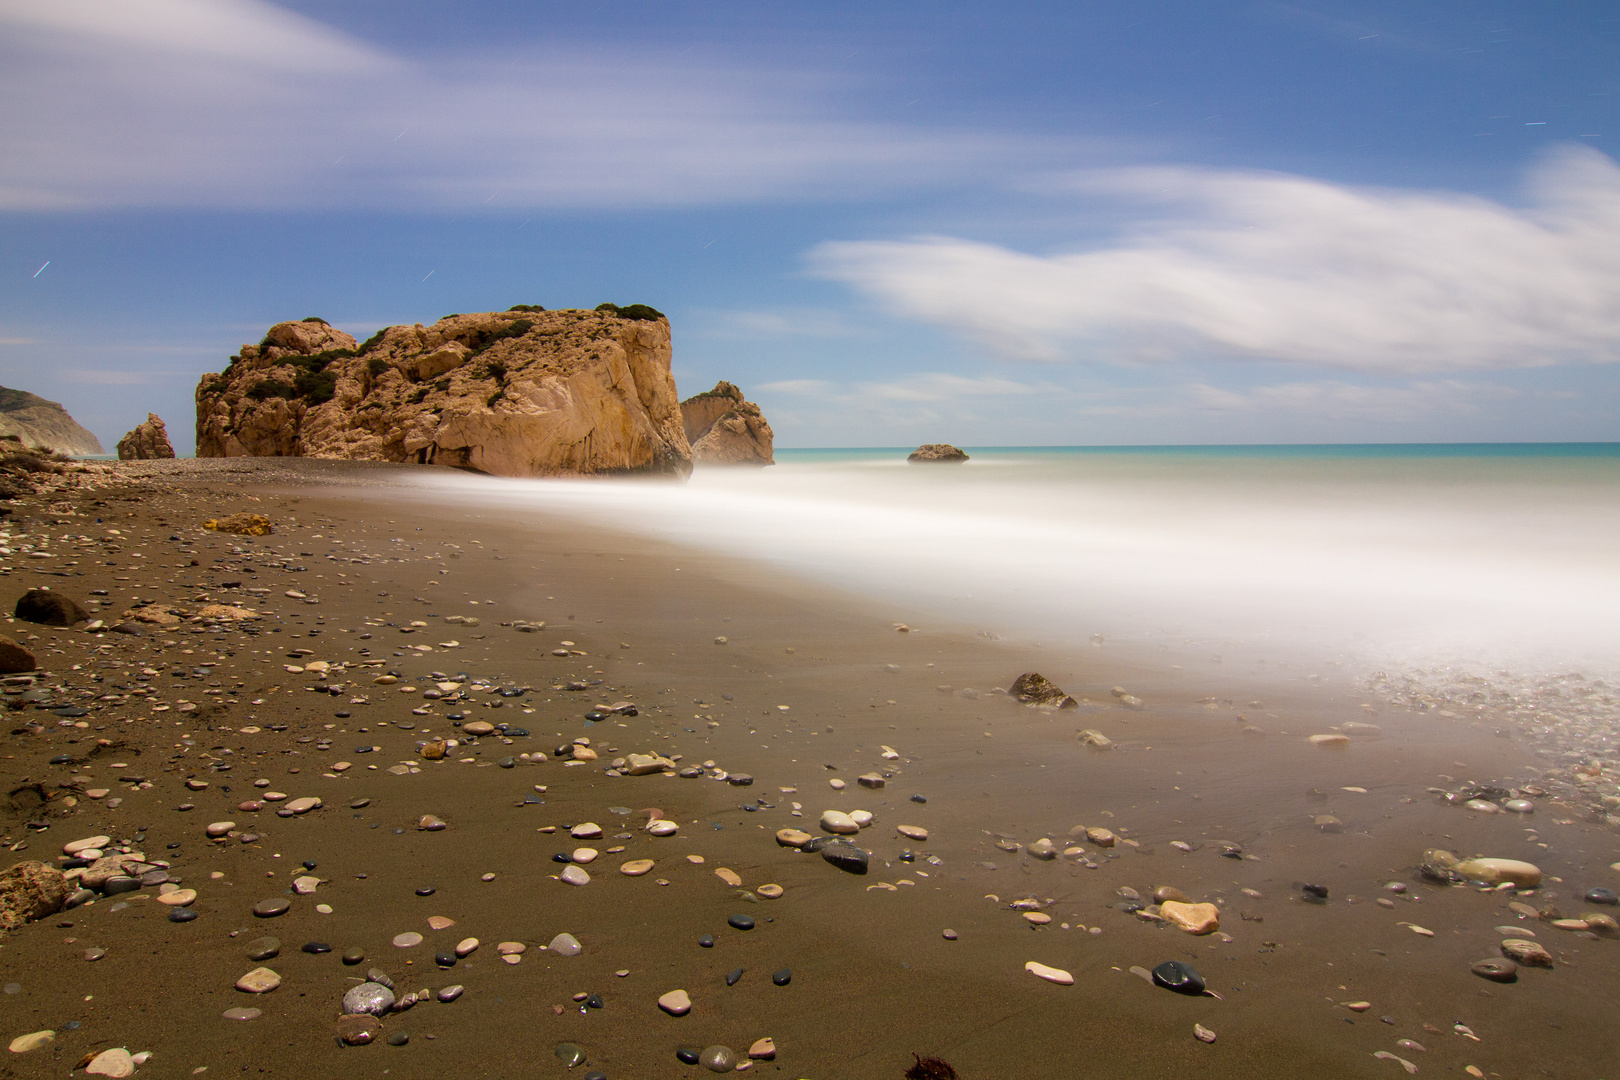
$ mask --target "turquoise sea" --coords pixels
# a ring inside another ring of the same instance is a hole
[[[907,448],[783,449],[774,468],[698,468],[689,481],[522,481],[443,477],[422,480],[438,494],[560,514],[750,561],[853,593],[913,618],[933,618],[1007,637],[1079,644],[1093,639],[1190,644],[1348,659],[1361,663],[1620,674],[1620,443],[1103,447],[967,447],[971,460],[963,465],[910,465]]]

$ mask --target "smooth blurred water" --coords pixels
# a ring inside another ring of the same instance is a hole
[[[511,480],[437,475],[420,479],[436,496],[553,513],[778,566],[797,575],[1010,636],[1079,642],[1094,634],[1140,640],[1193,639],[1354,657],[1377,662],[1620,672],[1620,445],[1564,445],[1097,448],[973,448],[965,465],[909,465],[903,449],[779,451],[771,469],[699,468],[687,484],[656,480]]]

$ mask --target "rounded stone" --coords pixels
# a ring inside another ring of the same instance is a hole
[[[409,1034],[403,1031],[398,1031],[389,1035],[386,1040],[387,1044],[393,1046],[404,1046],[408,1044],[409,1040]]]
[[[1587,890],[1585,894],[1585,899],[1588,903],[1607,905],[1613,905],[1620,904],[1620,894],[1614,890],[1598,887]]]
[[[412,931],[410,932],[405,932],[395,936],[392,940],[392,944],[397,947],[404,948],[409,948],[420,944],[423,940],[423,935],[417,932]]]
[[[560,933],[548,944],[548,950],[554,954],[566,957],[578,956],[582,951],[581,943],[572,935],[567,933]]]
[[[216,838],[225,836],[231,831],[236,828],[236,823],[232,821],[221,821],[208,824],[205,828],[205,834],[211,838]]]
[[[226,1010],[222,1013],[222,1017],[229,1020],[237,1020],[242,1021],[255,1019],[262,1015],[262,1010],[251,1007],[239,1007]]]
[[[480,943],[478,939],[473,937],[468,937],[457,943],[454,950],[456,956],[462,958],[466,957],[478,949]]]
[[[727,973],[725,979],[727,986],[734,986],[741,978],[745,972],[744,968],[738,967]]]
[[[660,1009],[673,1016],[683,1016],[690,1012],[692,1005],[689,995],[684,989],[675,989],[660,996],[657,1003]]]
[[[376,1016],[364,1013],[356,1013],[343,1016],[336,1024],[337,1035],[346,1045],[365,1045],[371,1043],[381,1034],[382,1026]]]
[[[237,980],[235,984],[237,989],[249,993],[260,994],[275,990],[281,983],[281,976],[272,970],[264,967],[260,967],[252,970]]]
[[[702,934],[697,941],[701,948],[712,948],[715,944],[715,938],[710,934]]]
[[[676,1050],[676,1059],[684,1064],[694,1065],[699,1063],[701,1054],[701,1050],[690,1047],[681,1047]]]
[[[778,844],[789,847],[800,848],[813,839],[812,835],[801,830],[790,828],[785,828],[777,831],[775,835]]]
[[[706,1047],[699,1056],[699,1063],[709,1070],[718,1073],[730,1072],[735,1068],[737,1061],[735,1052],[728,1047],[721,1045]]]
[[[1550,953],[1537,942],[1516,938],[1512,938],[1502,941],[1500,948],[1505,957],[1522,966],[1549,968],[1553,968],[1553,959]]]
[[[343,964],[351,966],[364,962],[366,956],[364,950],[358,947],[350,947],[343,952],[341,956],[341,960]]]
[[[197,912],[189,908],[173,908],[168,915],[168,921],[175,923],[183,923],[196,920],[199,917]]]
[[[1178,961],[1165,961],[1152,970],[1152,978],[1155,984],[1181,994],[1194,995],[1202,995],[1206,988],[1205,980],[1191,965]]]
[[[342,1006],[345,1014],[366,1014],[377,1016],[385,1015],[395,1005],[395,996],[392,990],[388,987],[376,982],[365,982],[351,988],[343,995]]]
[[[261,918],[269,918],[281,916],[290,910],[291,904],[287,898],[281,897],[275,897],[258,902],[252,909],[255,916]]]
[[[851,835],[859,832],[860,827],[851,815],[838,810],[827,810],[821,816],[819,820],[820,827],[826,832],[843,835]]]
[[[250,960],[261,961],[275,957],[280,953],[281,943],[278,938],[267,936],[253,940],[247,944],[247,955]]]
[[[1503,805],[1504,809],[1510,812],[1524,814],[1528,814],[1534,812],[1535,807],[1532,801],[1525,799],[1513,799],[1506,801]]]
[[[649,872],[654,867],[654,860],[648,859],[638,859],[629,861],[620,866],[620,873],[629,876],[642,876]]]
[[[735,929],[743,931],[752,930],[755,925],[754,919],[745,915],[738,914],[728,917],[728,924]]]
[[[1501,983],[1511,983],[1517,981],[1518,966],[1510,960],[1491,958],[1478,961],[1471,966],[1472,973],[1489,980]]]
[[[554,1054],[564,1067],[570,1069],[584,1063],[586,1056],[584,1050],[576,1044],[566,1042],[558,1045],[554,1050]]]
[[[157,898],[158,902],[167,906],[178,908],[186,907],[195,902],[197,895],[194,889],[177,889],[171,892],[160,894]]]
[[[578,866],[570,863],[559,875],[559,880],[569,885],[580,886],[588,884],[591,879],[588,873]]]
[[[676,822],[666,819],[657,819],[649,822],[645,828],[648,833],[654,836],[661,837],[671,836],[678,832],[679,826]]]
[[[786,986],[791,982],[792,976],[791,969],[785,968],[773,973],[772,978],[773,984],[779,986]]]
[[[435,953],[434,960],[437,966],[441,968],[446,968],[453,967],[457,960],[457,956],[453,950],[442,950]]]
[[[758,887],[755,891],[757,895],[765,899],[774,899],[779,898],[783,895],[784,891],[780,885],[774,884],[765,884]]]
[[[300,950],[305,953],[318,955],[332,952],[332,946],[328,943],[316,941],[305,943]]]
[[[464,993],[464,987],[458,983],[441,989],[436,994],[437,1000],[443,1003],[449,1003],[458,999]]]
[[[867,874],[869,858],[868,853],[857,846],[846,841],[834,841],[821,848],[821,854],[824,860],[836,867],[847,872],[859,875]]]

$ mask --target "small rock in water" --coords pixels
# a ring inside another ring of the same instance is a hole
[[[699,1063],[712,1072],[721,1073],[732,1071],[735,1067],[737,1062],[735,1053],[728,1047],[721,1045],[706,1047],[699,1056]]]
[[[557,1058],[565,1067],[570,1069],[585,1062],[586,1058],[584,1050],[576,1044],[566,1042],[558,1045],[555,1049],[554,1053]]]
[[[1517,981],[1517,966],[1512,960],[1491,958],[1478,961],[1471,966],[1471,971],[1475,974],[1489,980],[1501,983],[1511,983]]]
[[[1620,904],[1620,894],[1613,890],[1599,887],[1586,890],[1585,899],[1588,903],[1607,905],[1613,905]]]
[[[776,899],[782,897],[784,890],[780,885],[768,883],[758,887],[754,892],[759,896],[765,899]]]
[[[1045,861],[1049,861],[1056,858],[1059,853],[1057,846],[1048,838],[1042,838],[1028,845],[1026,851],[1030,856]]]
[[[11,1053],[25,1053],[51,1044],[55,1037],[55,1032],[50,1030],[44,1030],[24,1035],[14,1038],[8,1046]]]
[[[1327,900],[1329,896],[1329,889],[1326,885],[1312,884],[1302,884],[1300,888],[1302,896],[1305,900],[1318,902]]]
[[[1206,988],[1205,980],[1191,965],[1178,961],[1166,961],[1152,970],[1151,975],[1155,984],[1181,994],[1194,995],[1202,995]]]
[[[1504,809],[1510,812],[1522,814],[1528,814],[1534,812],[1535,807],[1532,801],[1525,799],[1511,799],[1502,804]]]

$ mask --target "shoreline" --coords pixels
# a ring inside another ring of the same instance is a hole
[[[607,1077],[703,1074],[674,1060],[675,1047],[776,1041],[778,1058],[753,1067],[786,1076],[900,1076],[914,1052],[947,1058],[963,1077],[1103,1075],[1392,1075],[1384,1050],[1428,1068],[1575,1072],[1615,1051],[1605,1010],[1587,1006],[1615,989],[1612,942],[1529,923],[1559,964],[1499,987],[1469,973],[1517,916],[1502,895],[1422,884],[1414,869],[1428,846],[1528,859],[1565,880],[1539,892],[1577,910],[1585,887],[1612,886],[1613,830],[1545,804],[1531,817],[1467,812],[1427,794],[1436,783],[1529,776],[1531,747],[1472,721],[1393,711],[1349,681],[1258,680],[1229,666],[1173,669],[1171,650],[1042,649],[915,620],[842,594],[729,559],[563,521],[428,508],[388,494],[385,466],[233,464],[134,469],[138,504],[95,494],[53,536],[123,530],[154,564],[194,548],[174,580],[84,565],[59,590],[107,588],[118,612],[136,595],[189,608],[251,594],[277,617],[261,629],[124,639],[22,627],[78,662],[42,681],[133,680],[112,659],[162,673],[212,657],[208,689],[243,690],[233,706],[135,716],[130,701],[95,704],[90,727],[11,736],[6,779],[63,783],[69,770],[46,762],[107,726],[88,775],[106,781],[105,761],[137,759],[152,787],[108,782],[121,805],[84,798],[40,832],[13,814],[8,833],[40,858],[103,828],[168,852],[201,917],[169,924],[147,892],[103,899],[13,932],[0,956],[12,1035],[55,1029],[53,1048],[15,1058],[19,1070],[104,1045],[153,1050],[153,1067],[331,1072],[371,1064],[425,1076],[551,1069],[556,1044],[574,1041]],[[531,730],[529,738],[481,739],[469,761],[423,762],[414,744],[449,731],[445,707],[396,691],[435,670],[535,688],[518,699],[471,693],[472,705]],[[383,1022],[409,1045],[337,1048],[331,1035],[343,989],[374,963],[404,986],[466,985],[460,1001],[424,1004]],[[774,843],[772,833],[838,809],[871,809],[871,873],[859,878]],[[1121,886],[1147,894],[1165,884],[1221,906],[1219,934],[1197,938],[1117,908]],[[563,826],[588,820],[629,834],[578,889],[555,880]],[[651,750],[753,775],[753,784],[603,774],[604,761]],[[291,652],[305,647],[332,664],[382,661],[401,681],[381,687],[353,666],[343,695],[319,694]],[[1086,703],[1063,713],[1023,708],[993,692],[1027,669],[1040,671]],[[249,967],[242,943],[266,932],[282,938],[279,989],[256,997],[230,988]],[[1225,999],[1184,999],[1129,973],[1168,959],[1192,961]],[[250,772],[326,807],[288,820],[235,808],[251,788]],[[1043,862],[1028,845],[1079,826],[1107,827],[1125,842]],[[239,509],[269,514],[279,531],[249,543],[196,530],[200,519]],[[280,918],[254,919],[252,904],[279,893],[305,858],[326,881]],[[578,737],[611,747],[592,764],[495,763]],[[1305,740],[1351,720],[1384,730],[1331,751]],[[653,839],[636,827],[648,805],[680,823],[676,836]],[[209,843],[203,825],[234,818],[261,838]],[[481,948],[442,972],[432,954],[470,933]],[[1052,986],[1025,973],[1026,960],[1073,972],[1075,986]],[[584,711],[622,698],[640,714],[586,724]],[[657,996],[682,987],[694,1011],[677,1019],[657,1010]],[[579,938],[585,953],[565,960],[539,949],[562,931]],[[1007,905],[1029,895],[1053,920],[1037,927]],[[1100,729],[1116,746],[1099,752],[1076,743],[1076,729]],[[491,955],[501,939],[529,944],[517,966]],[[646,878],[616,872],[630,856],[657,860]],[[428,934],[428,944],[400,950],[388,941],[406,930]],[[1297,882],[1326,884],[1327,904],[1304,902]],[[882,790],[859,787],[857,774],[892,770]],[[261,1007],[253,1021],[221,1020],[223,1008]],[[741,876],[750,901],[713,873],[722,866]],[[357,971],[336,958],[351,945],[368,953]],[[1140,712],[1120,705],[1114,684],[1144,699]],[[900,823],[928,829],[926,844],[896,835]],[[573,994],[602,994],[606,1009],[580,1009]],[[280,570],[262,552],[279,551],[305,570]],[[448,821],[446,831],[417,831],[422,813]],[[737,912],[756,918],[751,932],[727,928]],[[430,933],[428,915],[455,918],[456,927]],[[1195,1021],[1219,1034],[1213,1045],[1192,1038]],[[498,625],[545,620],[536,634]],[[318,937],[335,952],[301,954]],[[212,787],[188,793],[188,772]]]

